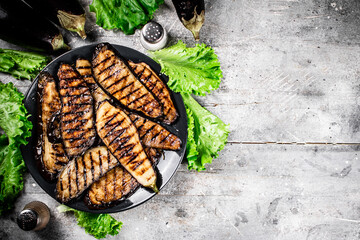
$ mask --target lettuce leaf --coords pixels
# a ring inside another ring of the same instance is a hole
[[[167,48],[153,52],[148,53],[160,64],[162,69],[161,72],[165,74],[169,77],[168,85],[174,92],[189,93],[202,96],[209,92],[218,88],[221,82],[222,77],[223,77],[218,58],[213,49],[203,44],[198,44],[193,48],[187,48],[185,44],[181,40],[176,44]]]
[[[20,145],[27,144],[26,138],[31,135],[32,123],[27,119],[28,117],[27,111],[22,102],[24,97],[22,93],[18,92],[12,83],[4,84],[0,82],[0,128],[6,133],[0,135],[0,215],[5,211],[10,210],[13,206],[15,200],[19,193],[23,188],[23,174],[25,170],[25,166],[20,149]]]
[[[212,159],[218,157],[218,152],[222,150],[226,144],[229,131],[229,126],[224,123],[217,117],[198,104],[196,100],[191,97],[191,94],[202,96],[209,92],[218,88],[223,77],[218,58],[213,49],[203,44],[198,44],[193,48],[187,48],[183,41],[178,41],[178,43],[168,48],[149,53],[161,66],[161,72],[165,74],[169,77],[168,85],[171,90],[181,93],[186,108],[188,125],[188,136],[186,148],[186,152],[189,170],[193,169],[199,171],[206,170],[205,165],[212,163]]]
[[[188,162],[188,166],[189,170],[194,169],[199,169],[203,167],[200,167],[196,168],[195,166],[199,153],[197,150],[197,145],[194,138],[194,130],[195,126],[193,114],[191,110],[187,107],[186,108],[187,117],[188,125],[188,134],[186,148],[186,154]]]
[[[188,131],[188,135],[189,135],[187,147],[188,165],[188,170],[194,169],[198,171],[206,170],[205,164],[212,163],[212,159],[218,157],[218,152],[222,150],[226,144],[229,131],[229,125],[227,125],[214,115],[204,108],[193,98],[189,94],[183,93],[180,95],[182,95],[188,114]],[[197,152],[197,157],[195,157],[196,152],[194,151],[195,147]]]
[[[96,214],[79,211],[71,208],[64,205],[57,206],[58,212],[69,212],[67,211],[73,212],[78,221],[78,225],[85,228],[86,233],[93,235],[97,239],[105,238],[107,234],[114,236],[118,234],[121,229],[123,223],[118,221],[112,217],[108,214]]]
[[[36,53],[19,51],[8,49],[0,49],[0,71],[11,74],[14,77],[18,79],[26,79],[30,80],[35,78],[40,71],[44,68],[51,59],[50,57],[44,56]]]
[[[164,3],[164,0],[94,0],[90,6],[90,11],[95,12],[96,16],[96,23],[100,26],[105,29],[121,29],[126,35],[134,34],[136,28],[140,28],[150,20],[152,19],[154,13],[160,5]]]

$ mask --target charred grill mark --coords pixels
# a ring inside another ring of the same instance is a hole
[[[113,54],[111,55],[99,62],[94,65],[93,68],[96,68],[101,64],[107,61],[112,57],[116,55]]]
[[[131,95],[140,90],[142,88],[136,88],[138,89],[131,91],[133,92],[130,92],[126,95],[120,98],[120,100],[122,100],[129,97]],[[145,94],[148,95],[148,93]]]
[[[124,118],[122,119],[118,122],[116,121],[110,124],[110,123],[105,127],[108,129],[113,126],[117,125],[121,125],[125,120]]]
[[[78,66],[75,68],[80,69],[91,69],[91,66],[87,66],[83,65],[85,66]]]
[[[105,137],[103,138],[105,139],[109,137],[110,139],[109,135],[113,133],[113,134],[117,134],[118,132],[118,135],[113,139],[109,145],[113,143],[116,139],[116,138],[121,137],[121,135],[127,130],[125,129],[116,130],[115,132],[112,132],[115,128],[114,129],[107,133]]]
[[[75,142],[74,141],[82,139],[85,134],[85,132],[83,132],[77,137],[73,137],[65,138],[62,140],[67,140],[71,142]]]
[[[64,182],[62,178],[60,180],[60,189],[62,193],[64,189],[63,183],[64,185]]]
[[[167,131],[165,129],[161,129],[163,130],[156,132],[156,134],[152,136],[151,140],[150,141],[150,142],[157,138],[163,131]]]
[[[144,136],[151,132],[155,127],[156,126],[154,123],[154,125],[150,127],[150,128],[146,130],[146,132],[142,134]]]
[[[90,152],[90,156],[91,168],[92,178],[92,182],[94,182],[94,170],[93,159],[92,152]]]
[[[136,71],[133,71],[136,72],[136,74],[138,75],[139,78],[141,78],[141,76],[142,76],[145,70],[145,68],[142,69],[141,72],[139,72],[137,73]],[[135,69],[135,70],[137,70]],[[137,68],[137,67],[136,67]]]
[[[108,75],[107,77],[102,80],[102,82],[103,82],[114,76],[122,71],[122,69],[119,69],[113,72],[113,73]],[[111,85],[107,86],[107,89],[111,88],[112,86],[116,85],[126,78],[129,75],[125,75],[127,76],[124,76],[121,78],[117,80],[113,83]]]
[[[118,145],[114,151],[112,152],[116,153],[119,152],[122,154],[118,157],[121,158],[123,155],[124,154],[120,152],[123,151],[124,151],[124,145],[130,140],[131,136],[128,136],[120,139],[116,139],[113,144],[116,146],[115,144],[119,144]],[[110,143],[109,146],[111,146]]]
[[[72,103],[68,102],[70,103],[63,104],[63,106],[81,106],[79,107],[86,106],[92,106],[92,104],[90,103],[74,103],[76,104]]]
[[[143,164],[144,160],[142,160],[138,162],[133,168],[133,170],[135,170],[140,166]]]
[[[112,95],[115,95],[120,92],[133,85],[134,85],[134,82],[131,82],[121,88],[112,93]],[[129,75],[125,76],[121,78],[122,80],[127,78],[128,76]],[[110,89],[110,87],[107,88]]]
[[[114,171],[114,175],[115,175],[113,179],[113,194],[112,199],[116,199],[116,182],[117,178],[116,177],[117,171]]]
[[[98,152],[99,158],[99,163],[100,165],[99,167],[100,173],[101,176],[103,171],[103,166],[102,161],[103,161],[100,149]],[[106,172],[106,169],[105,170]]]
[[[131,156],[127,161],[126,163],[127,165],[134,161],[137,157],[137,155],[132,153],[130,156]],[[136,169],[135,170],[132,166],[131,169],[131,170],[135,171]]]
[[[168,137],[172,135],[173,134],[169,133],[159,142],[161,143],[165,142],[168,138]]]
[[[127,104],[129,105],[133,104],[133,103],[138,101],[148,95],[147,94],[146,92],[145,94],[144,94],[136,99],[135,99],[129,103]]]
[[[115,63],[111,63],[113,64],[105,68],[101,69],[100,68],[98,74],[99,76],[102,75],[105,71],[113,69],[116,65]],[[102,80],[100,81],[103,82],[106,80],[104,79]]]
[[[78,174],[79,174],[78,169],[78,161],[75,160],[75,168],[76,182],[77,189],[79,189]]]
[[[87,175],[86,167],[84,159],[84,157],[81,158],[81,159],[83,167],[83,171],[84,181],[84,185],[86,185],[87,176],[86,173]]]
[[[121,156],[124,157],[129,156],[135,153],[131,152],[134,150],[132,149],[136,146],[134,144],[130,144],[126,146],[125,145],[124,150]]]
[[[67,174],[68,185],[69,191],[69,195],[71,195],[71,190],[70,177],[71,177],[70,172],[71,168],[69,166]]]
[[[101,130],[105,128],[105,126],[106,128],[108,124],[119,115],[117,114],[113,114],[115,115],[112,115],[110,119],[105,123],[104,124],[100,129]],[[108,113],[107,111],[104,115],[105,116],[107,116],[107,112]]]
[[[156,84],[155,84],[148,89],[151,91],[153,91],[156,86]]]

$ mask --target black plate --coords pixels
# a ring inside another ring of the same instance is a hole
[[[180,164],[184,156],[187,137],[187,118],[184,104],[180,94],[171,92],[174,102],[180,116],[172,126],[162,125],[181,139],[182,143],[181,149],[177,151],[165,151],[164,156],[160,160],[157,166],[157,170],[158,180],[157,184],[160,191],[172,177]],[[25,107],[31,115],[30,120],[34,126],[31,137],[28,144],[21,149],[26,166],[33,177],[43,190],[55,199],[55,189],[56,183],[50,183],[45,180],[40,173],[34,158],[34,147],[36,146],[37,136],[36,132],[37,124],[37,109],[36,96],[38,76],[32,84],[25,97]],[[153,197],[156,194],[144,188],[139,188],[135,193],[125,200],[114,206],[106,209],[98,210],[91,210],[84,204],[82,196],[78,199],[65,205],[75,209],[95,213],[110,213],[122,211],[132,208],[141,204]],[[58,57],[43,69],[54,76],[57,80],[57,71],[61,62],[72,64],[80,57],[91,60],[96,44],[85,46],[70,51]],[[125,59],[129,59],[136,63],[141,62],[147,63],[155,72],[160,73],[161,66],[145,55],[135,50],[119,45],[113,45]],[[167,82],[168,78],[164,75],[159,74],[163,81]]]

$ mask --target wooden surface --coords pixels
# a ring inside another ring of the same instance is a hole
[[[124,223],[123,228],[118,236],[106,239],[335,239],[359,239],[360,209],[360,163],[358,154],[360,147],[360,86],[359,82],[360,48],[360,2],[355,0],[304,0],[271,1],[267,0],[206,0],[206,21],[201,32],[201,41],[213,47],[219,57],[224,75],[220,88],[208,96],[197,98],[202,105],[230,125],[229,142],[219,156],[205,172],[188,172],[185,160],[175,176],[160,194],[145,204],[134,209],[111,215]],[[79,227],[71,214],[58,213],[55,208],[59,204],[52,199],[36,184],[28,173],[25,178],[25,187],[13,212],[0,218],[0,239],[54,239],[93,239]],[[14,221],[16,213],[30,200],[42,200],[50,206],[52,213],[50,225],[45,230],[35,233],[26,233],[18,229]],[[87,30],[90,36],[85,42],[70,34],[65,35],[73,48],[95,42],[105,41],[123,45],[145,52],[140,44],[138,31],[132,36],[126,36],[120,32],[105,31],[94,25],[94,14],[88,14]],[[155,20],[162,24],[170,33],[170,45],[180,39],[192,46],[194,42],[191,35],[178,20],[171,2],[167,1],[155,14]],[[30,81],[19,81],[1,73],[0,78],[2,82],[13,82],[24,93],[28,88]],[[0,47],[19,48],[0,41]],[[82,1],[88,12],[88,1]]]

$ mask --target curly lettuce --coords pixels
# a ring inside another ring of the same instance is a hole
[[[19,79],[26,79],[30,80],[35,78],[42,69],[50,62],[51,58],[40,54],[29,52],[18,51],[9,49],[0,49],[0,71],[11,74],[14,78]]]
[[[126,35],[133,34],[137,28],[140,28],[150,20],[152,19],[154,12],[158,9],[160,5],[164,3],[164,0],[94,0],[90,6],[90,11],[96,13],[96,24],[100,26],[105,29],[121,29]]]
[[[203,44],[197,44],[192,48],[188,48],[181,40],[178,43],[168,48],[149,53],[161,66],[161,72],[165,74],[169,77],[168,85],[171,90],[181,93],[186,108],[188,125],[188,136],[186,148],[186,152],[189,170],[193,169],[199,171],[206,170],[205,165],[211,164],[213,159],[218,157],[218,152],[222,150],[226,144],[229,132],[229,127],[217,117],[201,106],[196,100],[192,98],[191,94],[202,96],[218,88],[223,77],[218,58],[213,49]]]
[[[11,209],[18,195],[23,188],[23,174],[25,170],[25,166],[20,149],[20,145],[27,144],[27,139],[31,134],[32,124],[28,119],[28,114],[22,102],[24,98],[23,94],[17,91],[17,90],[12,83],[4,84],[0,82],[0,128],[6,133],[0,135],[0,216],[3,212]]]
[[[161,72],[169,76],[168,86],[175,92],[188,93],[203,96],[207,93],[218,88],[221,82],[222,77],[223,77],[218,58],[213,49],[203,44],[196,44],[196,46],[192,48],[188,48],[181,40],[178,43],[170,47],[150,53],[154,60],[158,62],[161,66]]]
[[[71,208],[64,205],[57,206],[58,212],[69,212],[67,211],[73,212],[78,222],[78,225],[85,228],[86,233],[93,235],[97,239],[105,238],[107,234],[114,236],[118,234],[121,229],[123,223],[118,221],[112,217],[108,214],[96,214],[79,211]]]
[[[206,170],[205,164],[211,164],[213,158],[218,158],[218,152],[222,150],[226,144],[229,132],[229,125],[227,125],[214,115],[204,108],[193,98],[188,94],[182,93],[183,100],[187,109],[188,117],[188,135],[187,150],[188,168],[189,170],[193,169],[199,171]]]

